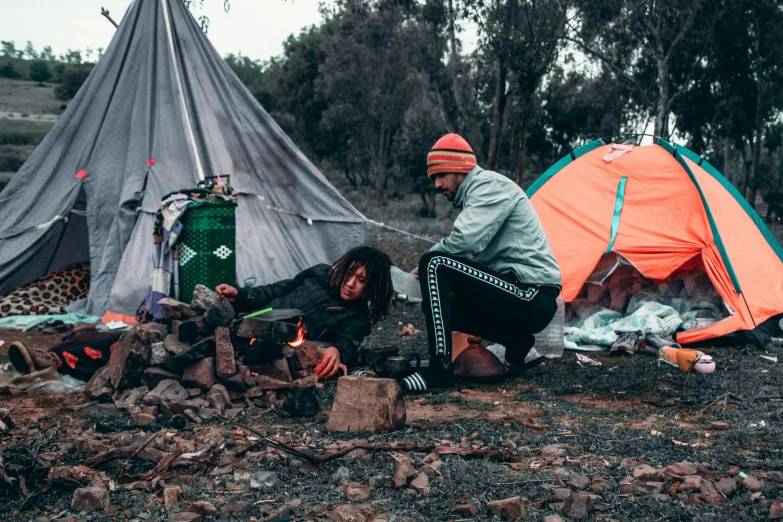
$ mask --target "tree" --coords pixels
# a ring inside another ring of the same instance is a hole
[[[64,100],[68,100],[74,97],[86,80],[93,67],[87,66],[68,66],[63,70],[61,83],[55,88],[55,95],[57,99]]]
[[[27,57],[30,60],[34,60],[38,58],[38,54],[35,49],[31,41],[27,41],[24,53]]]
[[[46,62],[42,61],[35,61],[30,67],[30,76],[31,80],[39,83],[39,85],[43,85],[43,83],[50,80],[52,75],[50,70]]]
[[[0,45],[2,45],[2,51],[4,55],[13,58],[17,57],[17,51],[15,47],[15,41],[0,41]]]
[[[3,77],[13,79],[19,78],[20,74],[16,70],[12,62],[8,61],[0,69],[0,77]]]
[[[74,50],[68,49],[66,53],[61,56],[61,60],[69,64],[81,64],[82,60],[81,51],[79,50]]]
[[[54,61],[57,59],[56,58],[52,50],[51,46],[45,46],[42,51],[40,57],[42,60],[49,61]]]

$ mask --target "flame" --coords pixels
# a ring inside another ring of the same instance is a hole
[[[303,323],[303,319],[300,317],[298,324],[299,330],[297,335],[294,340],[289,342],[288,345],[294,348],[301,346],[305,342],[305,337],[306,329]]]
[[[251,372],[251,376],[253,376],[254,377],[259,375],[259,374],[255,372]]]
[[[251,338],[249,345],[252,345],[256,342],[256,338]]]

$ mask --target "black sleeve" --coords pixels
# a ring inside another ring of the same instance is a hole
[[[351,368],[356,362],[359,348],[365,337],[370,334],[371,329],[367,319],[357,313],[356,317],[346,321],[339,329],[335,346],[340,353],[340,362]]]
[[[319,276],[323,270],[322,265],[317,265],[299,273],[292,279],[283,280],[267,285],[249,288],[242,288],[238,289],[238,295],[234,305],[237,312],[251,312],[260,310],[267,306],[270,302],[293,291],[296,288],[305,280],[311,277]]]

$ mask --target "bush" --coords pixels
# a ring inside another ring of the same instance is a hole
[[[4,66],[0,67],[0,77],[10,78],[12,79],[21,77],[20,75],[16,70],[12,62],[7,62]]]
[[[92,67],[69,66],[63,70],[61,82],[55,89],[55,97],[60,100],[69,100],[74,97],[85,82],[91,71]]]
[[[46,62],[40,61],[35,61],[30,67],[30,74],[31,80],[37,82],[42,85],[45,82],[51,79],[52,74]]]
[[[38,145],[55,124],[47,122],[39,122],[24,120],[20,120],[0,119],[0,145]]]

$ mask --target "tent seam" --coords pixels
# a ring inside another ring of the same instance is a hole
[[[566,166],[581,156],[605,144],[600,138],[591,142],[570,152],[570,153],[563,157],[551,167],[544,172],[540,177],[536,179],[526,192],[528,198],[532,197],[544,184]]]

